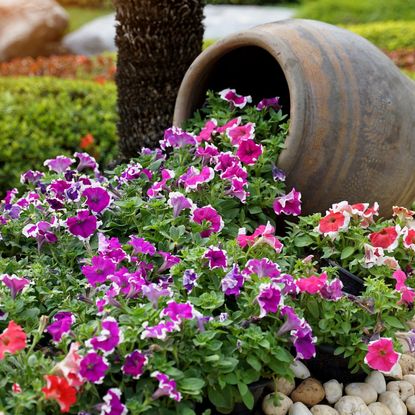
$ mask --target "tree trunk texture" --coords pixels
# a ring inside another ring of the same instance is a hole
[[[116,43],[118,50],[116,81],[118,92],[118,105],[119,119],[118,128],[121,156],[127,158],[135,156],[141,147],[155,147],[163,136],[163,131],[171,126],[176,96],[181,82],[189,66],[201,51],[202,47],[204,29],[202,24],[204,0],[114,0],[117,24],[116,31]]]

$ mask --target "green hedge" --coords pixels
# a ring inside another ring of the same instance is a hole
[[[390,51],[398,49],[409,48],[415,48],[415,21],[387,21],[385,22],[380,22],[346,26],[346,28],[364,37],[382,49]]]
[[[70,155],[75,151],[83,151],[80,146],[80,139],[90,132],[95,138],[96,145],[91,150],[103,164],[108,163],[117,154],[116,135],[116,89],[113,83],[100,84],[90,81],[76,81],[52,78],[29,78],[0,78],[0,193],[9,188],[18,185],[20,174],[31,168],[40,168],[44,160],[60,154]]]
[[[335,24],[351,24],[377,21],[396,20],[415,20],[415,0],[302,0],[302,4],[296,16],[324,21]]]

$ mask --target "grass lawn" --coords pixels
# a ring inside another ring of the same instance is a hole
[[[68,13],[70,18],[68,32],[71,32],[76,30],[85,24],[94,19],[103,16],[107,15],[113,12],[113,8],[106,8],[98,9],[94,8],[88,9],[90,8],[67,7],[66,10]]]

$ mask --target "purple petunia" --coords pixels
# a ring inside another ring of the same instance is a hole
[[[178,303],[174,301],[169,301],[166,307],[161,311],[160,317],[168,316],[173,322],[179,323],[183,320],[188,319],[193,319],[195,315],[193,306],[190,302],[182,303]]]
[[[170,297],[173,295],[172,291],[168,288],[164,288],[154,283],[149,283],[151,284],[145,285],[142,288],[142,292],[145,297],[151,302],[154,308],[157,308],[158,303],[158,299],[162,296],[166,296]]]
[[[288,194],[282,196],[275,199],[273,206],[274,211],[278,216],[282,213],[289,215],[297,216],[301,214],[301,193],[296,191],[294,187]]]
[[[180,330],[180,329],[176,322],[170,321],[166,321],[162,320],[160,323],[154,326],[148,326],[148,322],[144,322],[143,325],[144,330],[141,335],[141,339],[152,338],[156,338],[160,340],[166,340],[167,334],[176,331]]]
[[[132,376],[135,379],[139,379],[144,371],[143,367],[147,364],[148,360],[147,356],[142,353],[142,352],[138,350],[134,350],[134,351],[126,356],[125,359],[124,365],[122,366],[122,370],[124,374]]]
[[[197,143],[196,137],[192,134],[182,130],[181,128],[174,126],[164,131],[164,139],[160,141],[160,146],[164,151],[167,147],[176,148],[186,146],[186,145],[195,146]]]
[[[138,237],[133,235],[131,235],[129,240],[128,245],[131,245],[133,248],[133,253],[136,254],[141,254],[153,256],[156,252],[156,248],[149,242],[148,242],[143,238]]]
[[[85,380],[96,384],[100,384],[102,383],[107,371],[109,368],[108,362],[105,357],[100,356],[97,352],[90,352],[81,359],[80,365],[80,369],[79,373]]]
[[[163,396],[167,396],[172,399],[176,401],[181,401],[182,397],[181,393],[177,390],[177,386],[175,381],[170,379],[167,375],[157,371],[151,374],[151,378],[152,377],[156,378],[159,382],[159,387],[154,393],[152,397],[154,400],[159,398]]]
[[[277,111],[281,109],[281,105],[279,103],[279,97],[274,97],[270,98],[266,98],[262,99],[257,105],[256,108],[259,112],[260,111],[264,109],[272,108]]]
[[[28,170],[20,176],[20,180],[21,184],[28,184],[30,183],[35,185],[36,186],[45,175],[44,174],[44,173],[38,171]]]
[[[343,290],[343,284],[339,278],[335,279],[330,283],[326,282],[326,283],[320,291],[320,295],[325,299],[327,300],[336,301],[340,299],[343,295],[342,288]]]
[[[308,323],[304,323],[301,328],[297,330],[292,332],[293,344],[295,348],[297,353],[296,358],[299,359],[310,359],[316,355],[316,350],[315,346],[317,339],[312,336],[312,332],[311,328]]]
[[[82,272],[87,279],[90,284],[95,287],[97,284],[101,284],[106,281],[108,276],[113,274],[116,269],[116,265],[111,259],[103,257],[102,255],[97,256],[91,258],[92,265],[86,265],[81,268]]]
[[[21,278],[14,275],[12,275],[4,274],[0,276],[0,280],[4,285],[8,287],[10,291],[11,297],[13,300],[16,298],[17,294],[21,292],[24,288],[30,284],[30,280],[29,280],[25,278]]]
[[[244,283],[244,278],[239,269],[238,265],[234,264],[231,271],[227,273],[221,282],[221,288],[225,295],[233,295],[238,296],[242,287]]]
[[[44,162],[44,166],[48,166],[49,170],[53,171],[57,173],[62,173],[66,171],[69,167],[69,166],[75,162],[75,160],[65,156],[57,156],[57,157],[53,159],[49,159]]]
[[[290,306],[285,306],[281,307],[281,315],[286,318],[286,320],[279,329],[277,333],[277,336],[281,336],[285,333],[300,329],[302,324],[304,324],[305,320],[300,318],[299,318],[294,309]]]
[[[251,103],[252,101],[252,97],[250,96],[242,96],[237,94],[235,90],[236,89],[228,89],[230,88],[220,91],[219,94],[220,98],[231,103],[233,106],[241,109],[245,107],[247,103]]]
[[[106,210],[109,206],[111,202],[111,197],[108,191],[104,188],[100,186],[95,186],[95,185],[86,188],[81,194],[87,199],[85,203],[91,211],[97,213],[101,213]]]
[[[201,224],[205,222],[209,223],[209,228],[202,231],[200,234],[203,238],[207,238],[213,233],[217,233],[221,231],[224,227],[224,223],[222,218],[216,210],[210,205],[200,208],[195,208],[192,212],[191,216],[191,220],[196,223]]]
[[[264,277],[268,277],[272,279],[279,277],[281,273],[278,265],[267,258],[260,259],[250,259],[247,263],[243,271],[245,275],[255,274],[260,278]]]
[[[98,163],[96,162],[95,158],[90,155],[87,153],[81,153],[77,152],[73,154],[75,155],[74,156],[79,159],[79,163],[77,167],[77,171],[80,172],[86,169],[91,169],[95,172],[97,172],[98,167]]]
[[[72,325],[74,324],[76,320],[74,315],[70,312],[59,312],[53,317],[51,325],[47,326],[45,331],[49,333],[52,337],[53,341],[57,343],[61,341],[64,335],[66,335],[70,333]]]
[[[102,351],[106,355],[112,353],[115,349],[123,340],[122,332],[121,331],[116,320],[112,317],[108,317],[103,320],[101,325],[102,329],[98,336],[94,337],[86,342],[86,346],[92,348],[96,351]]]
[[[286,179],[286,175],[284,171],[276,166],[275,164],[272,164],[272,172],[273,180],[275,181],[279,181],[284,182]]]
[[[129,412],[127,408],[121,401],[121,390],[117,388],[111,388],[103,398],[104,402],[100,409],[101,410],[100,415],[125,415]]]
[[[152,186],[148,189],[147,194],[149,198],[154,198],[158,196],[161,191],[166,189],[167,187],[167,182],[175,177],[175,172],[171,170],[167,169],[163,169],[161,172],[161,180],[159,181],[154,182]]]
[[[172,207],[173,209],[173,216],[174,218],[178,217],[181,212],[185,209],[190,209],[194,208],[194,205],[191,199],[185,197],[182,193],[178,192],[170,192],[169,195],[168,205]]]
[[[184,271],[183,276],[183,286],[189,294],[192,291],[195,286],[197,286],[197,282],[196,282],[199,277],[193,269],[188,269]]]
[[[70,233],[75,236],[82,240],[88,239],[94,234],[101,222],[97,221],[97,219],[93,214],[92,216],[88,210],[79,210],[76,216],[70,217],[66,220],[66,224]]]
[[[180,258],[169,253],[170,252],[158,251],[158,254],[163,257],[163,263],[159,269],[158,271],[159,273],[163,272],[177,264],[181,262]]]
[[[256,299],[259,305],[260,309],[260,313],[259,317],[263,317],[269,313],[276,313],[278,310],[282,302],[281,288],[277,284],[273,283],[264,283],[259,286],[259,293]]]
[[[216,268],[221,268],[223,269],[227,267],[227,260],[226,251],[214,246],[210,246],[205,252],[203,256],[203,258],[209,259],[208,260],[208,265],[211,270],[212,270]]]

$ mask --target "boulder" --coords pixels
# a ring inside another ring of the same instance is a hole
[[[325,391],[326,399],[330,404],[334,404],[342,397],[343,393],[343,384],[340,384],[337,380],[333,379],[323,384],[323,386]]]
[[[317,380],[312,378],[307,378],[293,391],[291,395],[291,399],[295,402],[301,402],[309,406],[313,406],[317,404],[323,400],[325,396],[325,392],[323,387],[321,383]]]
[[[375,389],[378,394],[380,394],[386,391],[386,383],[384,375],[381,372],[377,371],[373,371],[366,377],[365,382],[371,385]]]
[[[372,415],[393,415],[388,407],[382,403],[378,402],[377,402],[369,404],[368,406],[369,410],[374,414]]]
[[[392,381],[387,384],[387,391],[389,391],[397,393],[400,399],[404,402],[410,397],[414,395],[414,387],[410,382],[406,381],[402,380],[404,381]]]
[[[339,414],[337,410],[327,405],[317,405],[311,408],[311,413],[314,415],[337,415]]]
[[[53,0],[0,0],[0,61],[6,61],[18,57],[30,56],[34,57],[39,56],[47,56],[53,54],[59,53],[63,51],[60,41],[68,25],[68,16],[65,10]]]
[[[393,415],[407,415],[407,408],[403,402],[400,399],[397,393],[389,391],[387,391],[379,395],[379,402],[383,403],[385,405],[389,408]]]
[[[279,400],[278,405],[274,405],[275,393],[268,394],[262,401],[262,408],[265,415],[286,415],[289,409],[293,403],[291,399],[285,395],[277,392]]]
[[[367,405],[371,403],[376,402],[378,395],[374,387],[367,383],[363,383],[355,382],[357,383],[352,383],[346,386],[345,391],[346,395],[351,396],[357,396],[361,398]]]
[[[354,396],[344,396],[335,404],[335,408],[340,415],[373,415],[371,411],[370,411],[365,403],[360,397]]]

